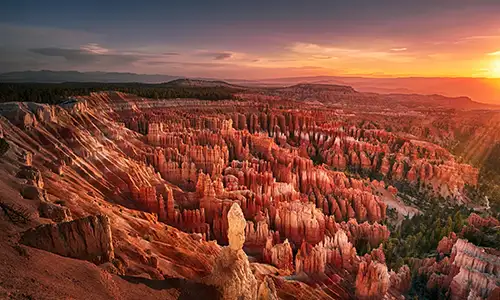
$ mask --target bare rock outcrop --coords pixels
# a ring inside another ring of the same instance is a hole
[[[47,251],[64,256],[74,258],[86,260],[99,264],[111,261],[114,257],[114,251],[111,232],[110,221],[108,217],[103,215],[96,215],[83,218],[72,221],[55,224],[46,224],[30,229],[23,234],[21,238],[21,243],[29,246]]]
[[[219,256],[216,260],[212,273],[206,279],[205,283],[216,286],[221,290],[222,298],[228,300],[237,299],[254,300],[257,296],[258,288],[257,281],[251,270],[248,258],[242,249],[245,239],[245,232],[246,222],[242,210],[238,204],[234,203],[229,211],[227,215],[229,227],[228,228],[228,234],[229,246],[223,248]]]
[[[24,179],[27,179],[29,183],[38,188],[43,188],[44,184],[43,179],[41,173],[37,168],[30,166],[21,166],[20,170],[19,171],[16,175],[16,177]]]
[[[437,249],[438,254],[439,253],[446,254],[450,254],[453,246],[457,240],[457,237],[455,233],[453,232],[451,232],[448,237],[444,236],[438,244]]]
[[[403,265],[399,270],[397,273],[393,271],[389,272],[390,277],[390,281],[391,287],[392,288],[396,289],[402,293],[405,293],[410,289],[412,277],[410,269],[407,265]]]
[[[27,184],[22,187],[21,191],[21,195],[25,198],[31,200],[39,201],[42,202],[47,200],[47,192],[43,189],[36,186]]]
[[[273,281],[270,277],[266,276],[259,286],[257,299],[260,300],[277,300],[280,298],[278,298],[276,289],[275,285]]]
[[[39,211],[40,217],[50,219],[55,222],[66,222],[71,220],[71,211],[66,207],[53,203],[44,201],[43,203],[42,201],[39,207]]]
[[[356,295],[358,299],[382,299],[386,294],[389,288],[390,284],[390,279],[389,274],[387,270],[387,266],[383,264],[373,261],[368,263],[363,261],[359,266],[355,284],[356,290]]]
[[[499,221],[493,217],[489,216],[491,217],[484,218],[474,213],[471,213],[469,217],[467,219],[467,223],[471,226],[478,227],[476,228],[487,227],[491,227],[500,226],[500,221]]]
[[[492,249],[478,247],[462,239],[458,239],[453,247],[452,252],[453,268],[458,269],[458,274],[453,277],[450,286],[451,299],[462,299],[473,295],[485,299],[495,290],[500,283],[500,260],[498,256],[493,253]]]

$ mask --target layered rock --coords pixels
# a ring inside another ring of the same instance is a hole
[[[451,232],[448,237],[443,237],[439,242],[436,251],[437,249],[438,253],[450,255],[454,245],[457,240],[457,237],[455,233],[453,232]]]
[[[380,297],[386,288],[377,286],[371,273],[385,277],[377,264],[384,265],[385,256],[378,246],[390,236],[387,227],[380,224],[386,219],[387,195],[396,195],[407,188],[427,191],[456,199],[465,194],[464,186],[477,183],[477,170],[456,161],[448,151],[432,143],[414,140],[412,136],[397,131],[389,132],[382,129],[386,118],[373,114],[373,122],[357,122],[366,116],[356,113],[351,115],[326,106],[320,110],[304,101],[297,110],[296,103],[276,97],[253,96],[252,101],[242,100],[237,107],[233,101],[204,101],[191,99],[155,101],[121,93],[107,92],[79,98],[79,104],[65,103],[58,107],[23,104],[8,104],[8,120],[0,119],[5,136],[17,138],[16,142],[33,152],[35,159],[21,157],[22,164],[34,165],[46,175],[44,183],[36,173],[20,175],[34,195],[27,197],[41,200],[40,214],[55,221],[68,220],[69,215],[64,208],[47,204],[50,199],[80,199],[72,210],[75,215],[98,209],[114,209],[117,204],[133,209],[136,220],[130,222],[131,227],[168,224],[191,234],[186,249],[203,249],[192,245],[204,244],[204,240],[215,240],[221,245],[229,244],[220,256],[217,269],[231,274],[242,287],[252,281],[241,246],[236,247],[228,214],[233,203],[238,203],[245,220],[243,228],[245,251],[275,266],[259,289],[259,295],[273,295],[272,282],[279,282],[275,287],[279,291],[286,283],[271,274],[302,273],[319,292],[299,295],[346,295],[356,287],[354,277],[359,274],[359,297]],[[127,256],[136,257],[150,267],[168,272],[185,272],[185,267],[171,268],[178,256],[185,264],[184,252],[166,259],[139,251],[135,252],[120,244]],[[126,235],[126,242],[159,249],[164,254],[171,250],[145,229],[142,239]],[[402,293],[407,288],[408,272],[403,268],[397,273],[389,273],[391,286]],[[428,268],[442,271],[435,283],[453,272],[450,258],[429,262]],[[438,250],[447,256],[455,239],[450,237],[440,243]],[[471,226],[496,225],[471,216]],[[356,248],[368,246],[374,250],[363,256],[357,256]],[[223,293],[234,296],[236,283],[230,283]],[[212,269],[210,262],[192,268],[198,270]],[[218,286],[227,278],[221,275],[214,284]],[[162,277],[149,269],[149,277]],[[199,275],[203,271],[188,271]]]
[[[327,221],[326,228],[333,234],[338,231],[342,229],[346,232],[350,242],[356,245],[361,242],[366,242],[373,248],[378,247],[382,241],[386,241],[389,237],[390,233],[387,226],[376,223],[370,224],[368,222],[364,222],[360,224],[355,219],[351,219],[347,222],[336,223],[331,216]]]
[[[421,274],[426,274],[428,278],[427,287],[429,289],[437,288],[448,292],[451,299],[488,299],[494,292],[500,283],[500,254],[494,249],[478,247],[467,241],[462,239],[456,239],[451,251],[451,258],[446,257],[440,261],[436,261],[435,258],[422,260],[417,270]],[[444,239],[447,245],[451,238]]]
[[[484,299],[488,297],[500,284],[500,259],[498,255],[494,255],[492,251],[478,247],[462,239],[458,239],[453,247],[452,254],[453,266],[459,269],[458,274],[454,276],[450,286],[451,299],[462,299],[473,294]]]
[[[389,289],[390,285],[390,278],[389,274],[387,270],[387,266],[377,262],[372,261],[368,263],[366,262],[361,262],[357,273],[355,286],[356,290],[356,295],[358,299],[382,299],[385,295]]]
[[[478,228],[485,227],[491,227],[500,226],[500,221],[491,216],[484,218],[474,213],[471,213],[469,217],[467,219],[467,223],[471,226],[473,226]]]
[[[70,221],[71,219],[71,212],[68,208],[54,203],[48,202],[41,202],[40,206],[39,207],[39,211],[40,217],[44,218],[48,218],[55,222],[63,222]]]
[[[111,261],[114,257],[114,252],[112,240],[110,221],[109,218],[103,215],[97,215],[62,223],[41,225],[25,232],[21,238],[21,243],[33,247],[58,254],[63,256],[86,260],[99,264]]]
[[[289,271],[293,271],[294,267],[293,258],[294,260],[292,249],[288,240],[286,240],[280,244],[273,245],[273,237],[269,237],[263,250],[263,259],[265,263],[271,264],[275,266],[279,269]]]
[[[410,269],[407,265],[403,265],[398,271],[398,272],[391,271],[389,274],[390,283],[390,287],[396,289],[403,294],[409,291],[412,281],[412,275]]]

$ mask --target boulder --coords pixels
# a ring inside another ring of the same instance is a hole
[[[24,185],[21,191],[21,195],[25,198],[30,200],[34,200],[43,202],[47,200],[47,194],[45,190],[36,186],[28,184]]]

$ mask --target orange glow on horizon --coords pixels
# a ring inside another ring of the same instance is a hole
[[[500,78],[500,59],[499,59],[492,62],[490,71],[491,73],[491,77],[496,78]]]

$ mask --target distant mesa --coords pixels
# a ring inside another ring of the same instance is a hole
[[[244,87],[236,85],[231,84],[227,82],[218,80],[205,80],[197,79],[179,78],[181,79],[177,79],[164,83],[165,86],[178,87],[219,87],[234,88],[243,89]]]
[[[325,84],[309,83],[302,83],[298,84],[283,88],[282,90],[306,90],[320,92],[324,91],[325,92],[334,92],[350,94],[357,93],[357,92],[353,87],[346,85]]]

